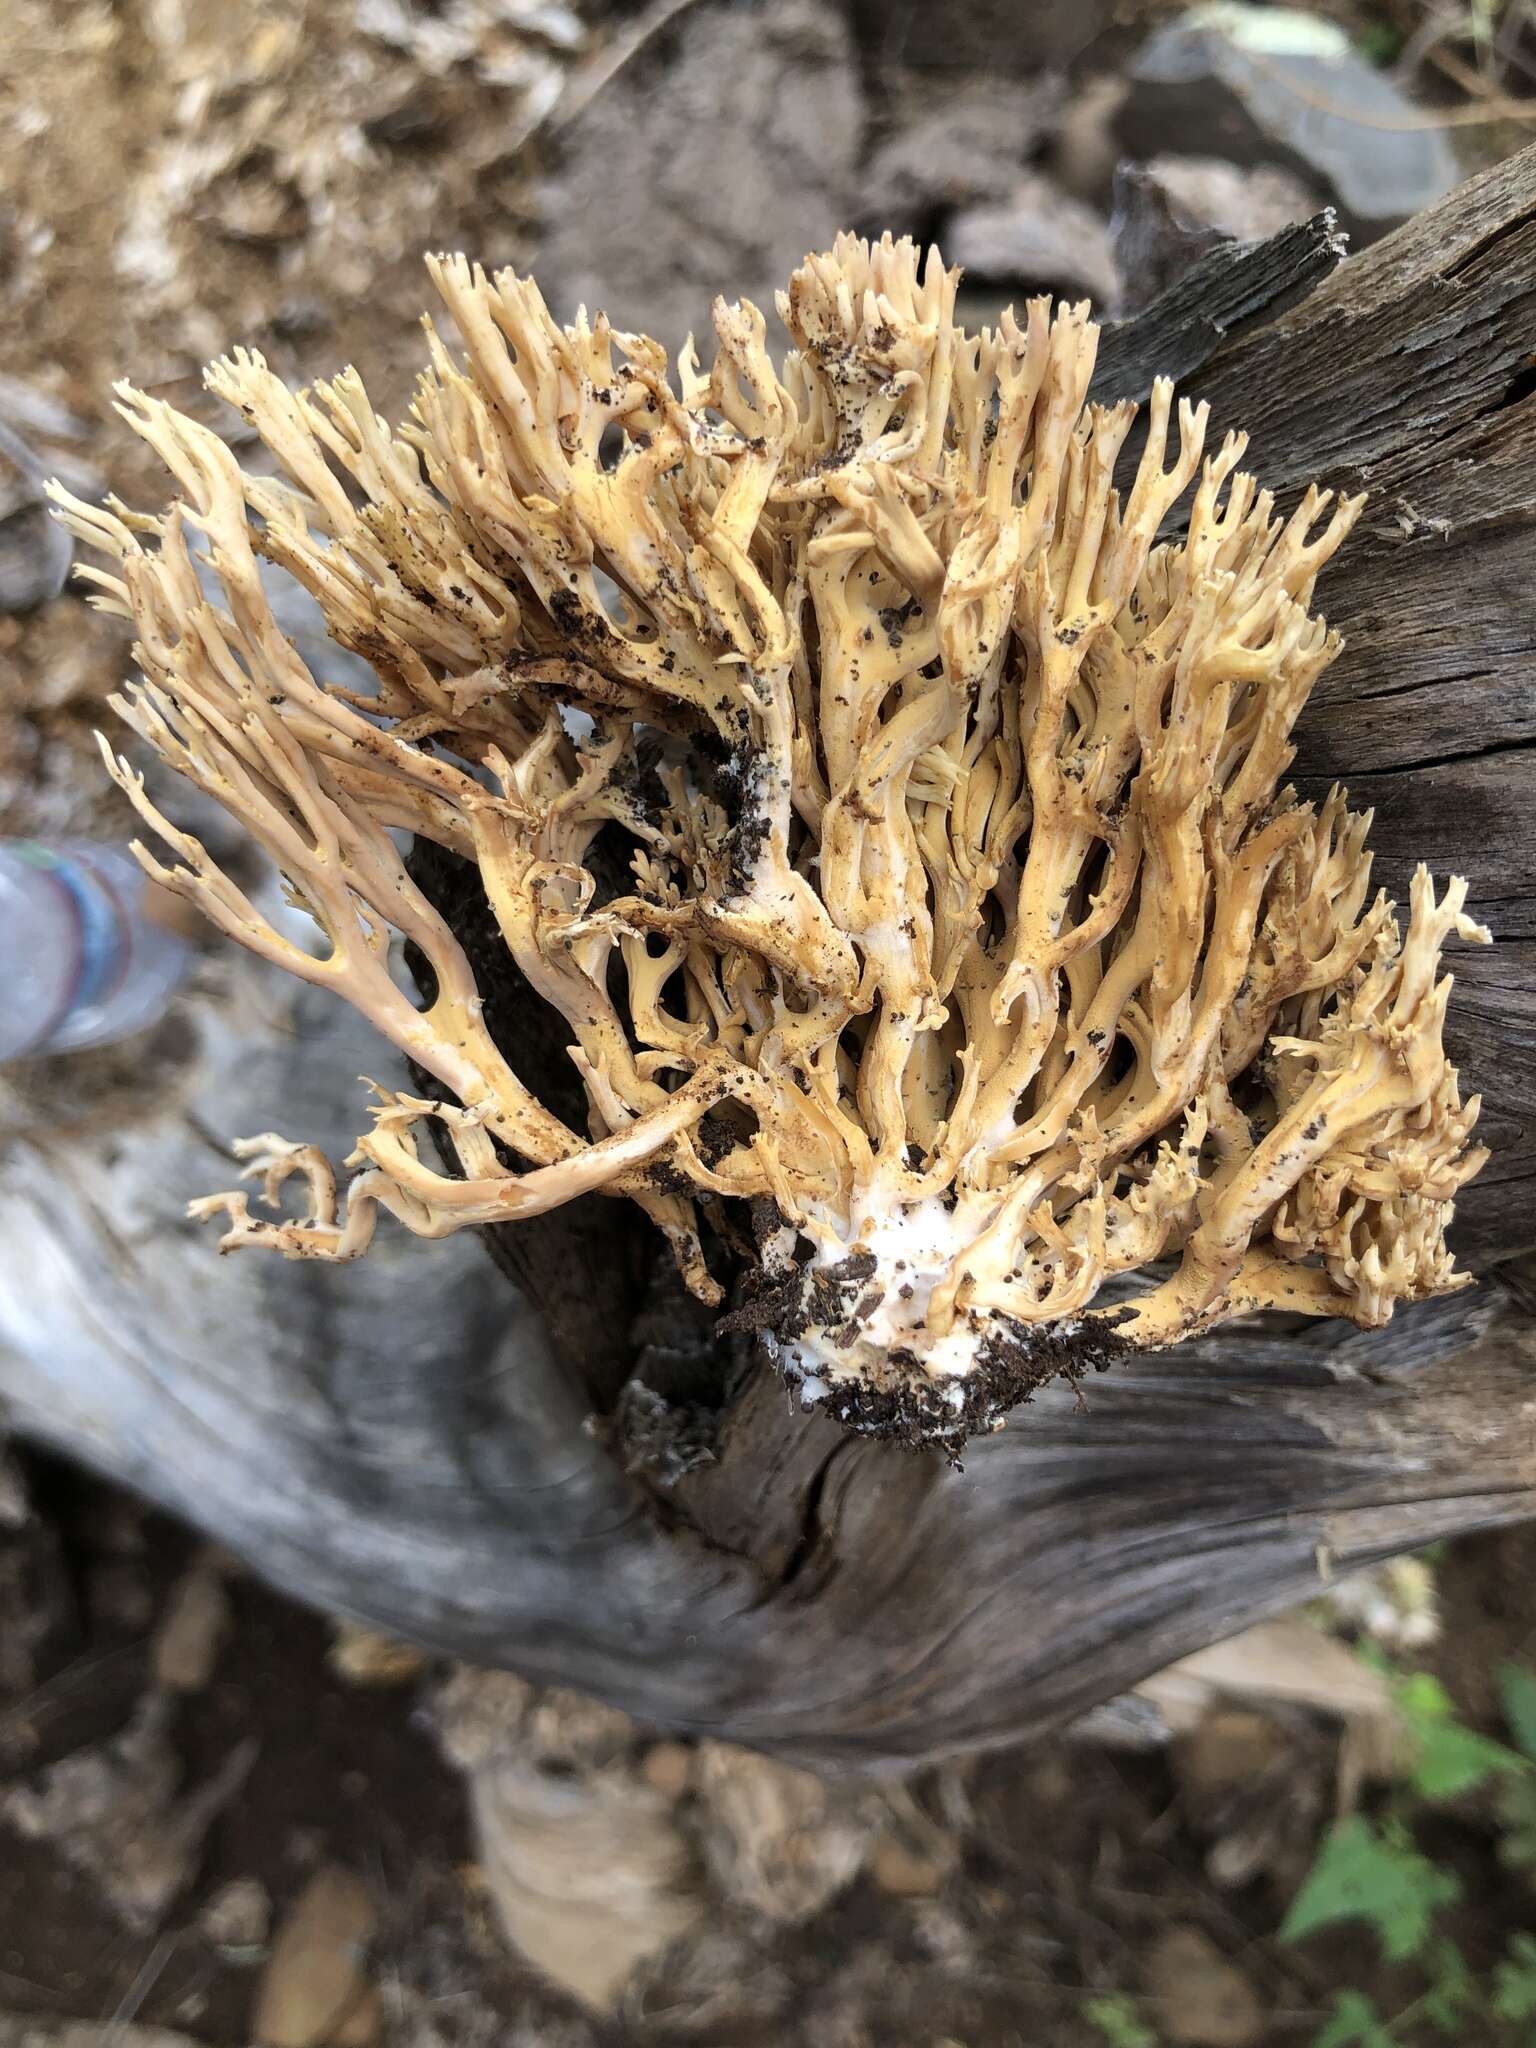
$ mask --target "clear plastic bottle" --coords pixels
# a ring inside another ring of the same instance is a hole
[[[111,1042],[148,1027],[163,1014],[193,955],[186,939],[158,916],[148,879],[126,849],[80,841],[0,840],[0,1062],[31,1054],[63,1052]]]

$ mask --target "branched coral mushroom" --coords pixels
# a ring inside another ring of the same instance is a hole
[[[127,388],[122,410],[174,473],[180,497],[158,518],[60,500],[75,534],[119,559],[98,600],[135,621],[142,677],[118,706],[156,752],[229,809],[272,854],[328,943],[314,956],[277,929],[111,755],[112,772],[183,865],[154,871],[247,947],[352,1000],[442,1091],[438,1099],[382,1091],[344,1196],[319,1153],[269,1134],[242,1147],[272,1202],[290,1175],[308,1181],[308,1218],[257,1220],[237,1192],[193,1205],[229,1217],[224,1244],[345,1260],[366,1249],[380,1206],[424,1236],[526,1216],[595,1189],[634,1200],[666,1234],[693,1291],[716,1301],[698,1220],[751,1201],[761,1269],[737,1321],[759,1329],[802,1392],[855,1425],[954,1443],[1048,1378],[1266,1306],[1381,1323],[1397,1302],[1459,1285],[1443,1236],[1456,1190],[1482,1163],[1442,1045],[1444,939],[1487,937],[1464,913],[1465,885],[1415,878],[1406,935],[1369,884],[1366,825],[1337,792],[1316,809],[1282,786],[1296,717],[1339,644],[1308,611],[1315,580],[1360,510],[1311,490],[1287,518],[1240,468],[1241,435],[1202,461],[1207,415],[1156,385],[1129,488],[1113,488],[1135,409],[1086,402],[1098,334],[1086,309],[1035,302],[976,337],[954,324],[957,275],[909,244],[846,239],[796,272],[778,308],[795,346],[776,369],[755,307],[717,302],[714,368],[598,321],[557,326],[532,282],[442,258],[429,267],[466,350],[462,361],[434,331],[409,425],[393,433],[354,374],[296,393],[247,352],[216,363],[207,381],[261,436],[279,475],[245,473],[216,434]],[[516,1072],[518,1046],[494,1041],[465,950],[396,847],[403,830],[474,862],[510,962],[566,1025],[588,1126],[572,1128]],[[313,594],[334,637],[378,672],[376,696],[321,686],[275,622],[257,570],[265,557]],[[427,963],[420,1006],[391,971],[392,930]],[[1192,483],[1183,539],[1156,538]],[[211,602],[194,565],[199,547],[223,594]],[[432,1164],[434,1122],[460,1171]]]

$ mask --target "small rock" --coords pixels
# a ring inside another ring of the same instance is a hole
[[[497,1759],[503,1752],[519,1753],[525,1746],[523,1730],[536,1696],[533,1686],[515,1674],[456,1664],[433,1695],[431,1714],[446,1759],[461,1769],[472,1770]]]
[[[1155,1943],[1143,1966],[1143,1983],[1148,1997],[1155,2002],[1160,2031],[1181,2048],[1250,2048],[1262,2038],[1263,2012],[1256,1994],[1244,1974],[1225,1959],[1207,1935],[1194,1926],[1178,1925],[1168,1928]]]
[[[719,1906],[705,1898],[672,1802],[621,1765],[587,1770],[567,1765],[553,1775],[529,1748],[522,1756],[505,1750],[467,1772],[481,1883],[511,1944],[534,1966],[591,2012],[614,2012],[633,1972],[700,1928]]]
[[[1092,208],[1062,192],[1051,180],[1034,173],[1020,178],[1001,201],[962,209],[953,216],[946,235],[945,257],[963,265],[971,277],[1036,291],[1050,289],[1064,296],[1089,296],[1101,311],[1115,308],[1120,283],[1106,223]]]
[[[424,1673],[429,1661],[423,1652],[397,1639],[347,1619],[336,1624],[336,1636],[326,1660],[337,1676],[358,1687],[383,1689],[412,1682]]]
[[[674,348],[691,329],[709,341],[708,308],[725,275],[739,294],[771,314],[775,291],[808,250],[823,248],[848,220],[863,142],[864,112],[861,63],[841,9],[809,0],[766,0],[754,7],[702,6],[682,10],[666,38],[655,37],[576,115],[562,134],[562,156],[544,184],[541,281],[559,318],[583,304],[607,308],[620,328],[644,330]]]
[[[1158,1751],[1166,1746],[1171,1731],[1156,1703],[1133,1692],[1117,1695],[1093,1708],[1067,1725],[1064,1733],[1070,1741],[1113,1750],[1144,1753]]]
[[[740,1909],[777,1924],[792,1925],[807,1920],[856,1877],[885,1813],[871,1789],[852,1783],[838,1783],[733,1745],[705,1740],[696,1750],[697,1828],[708,1871],[718,1892]]]
[[[436,1693],[432,1711],[445,1755],[466,1774],[478,1859],[475,1878],[511,1943],[527,1960],[592,2012],[615,2010],[632,1976],[702,1924],[709,1908],[678,1810],[679,1792],[692,1784],[692,1753],[677,1742],[645,1742],[634,1721],[599,1702],[563,1689],[539,1690],[510,1674],[458,1666]]]
[[[1171,1757],[1174,1773],[1187,1802],[1202,1813],[1241,1786],[1250,1786],[1290,1755],[1290,1743],[1271,1717],[1254,1710],[1233,1707],[1212,1709],[1191,1732],[1175,1740]]]
[[[198,1917],[199,1930],[206,1939],[222,1949],[232,1950],[258,1949],[265,1944],[270,1930],[272,1910],[270,1897],[264,1885],[254,1877],[230,1880],[218,1889],[205,1905]]]
[[[252,2035],[262,2048],[321,2048],[321,2044],[349,2042],[362,2048],[377,2032],[377,2008],[364,1972],[365,1948],[377,1922],[372,1900],[359,1878],[333,1863],[319,1868],[281,1921],[258,1992]],[[350,2025],[372,2029],[359,2035],[342,2031]]]
[[[878,1887],[890,1895],[905,1898],[926,1898],[935,1896],[942,1888],[948,1868],[939,1858],[914,1850],[895,1833],[888,1833],[876,1844],[869,1861],[869,1873]]]
[[[642,1764],[642,1776],[654,1789],[674,1799],[682,1797],[691,1784],[693,1771],[692,1750],[678,1742],[664,1741],[656,1743],[646,1754]]]
[[[155,1683],[171,1691],[196,1692],[206,1687],[212,1675],[218,1648],[230,1620],[229,1601],[220,1570],[212,1558],[205,1556],[194,1562],[176,1586],[151,1642],[151,1671]]]
[[[64,588],[73,558],[70,538],[50,516],[42,491],[46,472],[25,442],[0,419],[0,613],[24,612],[55,598]]]
[[[919,75],[888,83],[884,138],[874,147],[861,175],[855,218],[870,234],[907,232],[954,207],[979,204],[1009,186],[1020,175],[1028,155],[1049,129],[1058,92],[1057,81],[1012,79],[980,73],[952,82]]]
[[[96,472],[82,461],[74,446],[87,438],[91,429],[49,394],[8,375],[0,374],[0,614],[25,612],[47,603],[63,590],[72,561],[72,545],[67,534],[52,517],[43,491],[47,479],[56,475],[79,495],[94,499],[105,487]]]

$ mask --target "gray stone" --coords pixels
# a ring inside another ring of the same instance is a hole
[[[861,176],[855,214],[856,225],[866,232],[907,232],[952,209],[992,199],[1018,179],[1029,151],[1049,133],[1060,94],[1060,81],[979,74],[952,81],[909,72],[903,79],[887,81],[887,109],[882,122],[883,138],[874,146]]]
[[[54,598],[63,589],[73,560],[70,538],[49,515],[43,493],[44,470],[24,441],[0,418],[0,613],[23,612]]]
[[[1017,285],[1024,291],[1050,290],[1066,297],[1089,296],[1101,312],[1114,312],[1120,286],[1106,222],[1091,207],[1064,194],[1050,179],[1032,173],[1021,178],[1001,200],[956,212],[945,235],[945,255],[964,266],[971,278]]]
[[[609,312],[616,328],[646,330],[674,350],[689,331],[697,332],[705,359],[710,300],[725,282],[772,317],[775,291],[809,250],[824,248],[848,222],[865,116],[856,58],[841,12],[814,0],[773,0],[758,8],[699,7],[646,47],[563,132],[563,160],[545,186],[540,279],[559,318],[570,317],[579,304]]]
[[[1432,128],[1392,124],[1413,121],[1415,110],[1400,88],[1356,51],[1338,27],[1299,10],[1227,4],[1196,8],[1149,36],[1130,68],[1134,88],[1121,117],[1120,133],[1134,154],[1150,154],[1176,137],[1181,152],[1215,155],[1239,162],[1284,161],[1312,180],[1323,179],[1365,239],[1435,202],[1456,184],[1461,173],[1446,135]]]

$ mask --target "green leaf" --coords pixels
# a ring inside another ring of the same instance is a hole
[[[1469,1729],[1458,1720],[1454,1702],[1442,1684],[1430,1674],[1421,1672],[1402,1677],[1393,1688],[1395,1702],[1408,1734],[1413,1760],[1408,1772],[1409,1782],[1420,1798],[1432,1802],[1451,1800],[1471,1791],[1495,1775],[1510,1775],[1526,1767],[1516,1752]]]
[[[1088,1999],[1083,2008],[1085,2017],[1102,2035],[1109,2048],[1160,2048],[1158,2037],[1142,2020],[1134,2000],[1123,1992]]]
[[[1429,1726],[1419,1737],[1409,1776],[1413,1788],[1422,1799],[1433,1802],[1450,1800],[1472,1790],[1494,1776],[1523,1773],[1528,1767],[1524,1759],[1504,1746],[1454,1722]]]
[[[1403,1677],[1394,1688],[1398,1709],[1415,1732],[1433,1725],[1455,1720],[1455,1704],[1439,1680],[1427,1672],[1414,1672]]]
[[[1515,1665],[1505,1665],[1500,1669],[1499,1680],[1502,1705],[1506,1721],[1516,1745],[1526,1758],[1536,1762],[1536,1673]]]
[[[1501,1832],[1498,1844],[1498,1857],[1505,1867],[1518,1870],[1536,1868],[1536,1773],[1525,1772],[1504,1781],[1499,1788],[1497,1807]]]
[[[1330,2023],[1314,2039],[1312,2048],[1397,2048],[1394,2038],[1382,2021],[1373,2000],[1356,1991],[1343,1991],[1335,1995]]]
[[[1494,1980],[1493,2010],[1499,2018],[1516,2022],[1536,2017],[1536,1938],[1526,1933],[1515,1933],[1510,1938],[1506,1958],[1497,1965]]]
[[[1430,1953],[1420,1960],[1432,1980],[1419,2004],[1424,2016],[1441,2033],[1456,2042],[1465,2041],[1463,2022],[1480,2005],[1478,1986],[1459,1948],[1448,1938],[1432,1942]]]
[[[1429,1939],[1435,1912],[1459,1898],[1461,1887],[1452,1873],[1442,1871],[1414,1848],[1401,1828],[1378,1829],[1357,1815],[1337,1824],[1329,1833],[1312,1868],[1292,1902],[1280,1930],[1280,1938],[1293,1942],[1320,1927],[1346,1920],[1362,1919],[1374,1927],[1386,1959],[1399,1962],[1417,1954]]]

